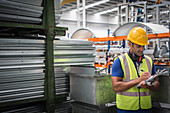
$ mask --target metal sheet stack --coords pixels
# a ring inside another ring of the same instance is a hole
[[[44,71],[45,66],[44,62],[45,58],[45,43],[44,39],[29,39],[24,37],[18,38],[13,38],[0,38],[0,103],[9,102],[13,102],[18,100],[22,100],[36,98],[45,96],[44,95],[44,78],[45,74]]]
[[[42,7],[43,0],[1,0],[0,7],[0,21],[11,22],[27,23],[36,24],[40,24],[42,22],[43,6]]]
[[[102,46],[98,45],[100,46],[96,45],[95,44],[96,49],[95,56],[96,54],[95,63],[95,64],[99,64],[104,66],[105,65],[107,64],[107,60],[106,60],[108,48],[107,45]]]
[[[90,72],[90,66],[89,69],[89,74],[77,74],[71,73],[70,76],[70,93],[71,99],[73,99],[75,101],[84,103],[98,106],[103,105],[109,103],[111,103],[115,101],[115,94],[112,87],[112,83],[110,77],[111,76],[105,75],[101,76],[92,74]],[[80,70],[82,70],[81,68]]]
[[[66,101],[61,103],[56,104],[56,106],[55,113],[72,113],[72,106],[70,101]]]
[[[80,65],[93,66],[94,64],[94,55],[95,49],[96,48],[92,47],[93,43],[88,41],[75,39],[68,40],[66,39],[55,39],[54,42],[54,63],[55,69],[54,67],[55,73],[55,81],[56,91],[56,95],[63,94],[65,94],[69,92],[69,76],[66,74],[68,73],[70,69],[70,65]]]
[[[113,90],[112,83],[109,75],[99,75],[95,74],[94,67],[95,66],[71,66],[70,71],[70,97],[73,101],[74,100],[72,104],[73,106],[73,112],[76,113],[113,113],[113,109],[116,108],[114,104],[110,106],[105,106],[105,104],[111,103],[115,101],[115,94]]]
[[[43,108],[41,104],[35,104],[37,105],[32,104],[34,105],[25,105],[21,107],[19,106],[15,106],[15,108],[9,109],[11,108],[4,109],[0,109],[0,112],[3,113],[46,113],[44,107]]]

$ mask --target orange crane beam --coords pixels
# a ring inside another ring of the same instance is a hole
[[[75,0],[63,0],[60,5],[63,5],[69,3],[77,1]]]
[[[98,42],[109,41],[109,40],[112,41],[120,41],[124,39],[125,40],[127,40],[127,36],[121,36],[111,37],[107,36],[109,37],[94,38],[88,38],[88,41]],[[165,33],[153,34],[148,34],[148,38],[151,39],[156,39],[165,38],[169,38],[170,36],[170,31],[169,33]]]

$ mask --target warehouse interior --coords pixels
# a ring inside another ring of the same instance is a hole
[[[113,89],[111,77],[111,69],[115,58],[129,51],[127,36],[131,29],[135,27],[142,27],[148,32],[149,45],[145,46],[144,54],[152,58],[154,62],[156,70],[161,70],[165,69],[168,72],[159,77],[160,87],[158,91],[151,91],[152,105],[151,113],[170,113],[170,41],[170,0],[0,0],[0,112],[5,113],[117,113],[116,102],[116,94]]]

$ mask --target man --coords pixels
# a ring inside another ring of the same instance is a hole
[[[143,28],[139,27],[135,27],[130,31],[128,35],[127,40],[129,40],[128,44],[130,48],[129,52],[119,56],[114,62],[112,68],[112,80],[113,88],[116,93],[116,104],[118,109],[118,113],[150,113],[150,110],[152,106],[151,101],[151,96],[149,92],[149,90],[154,90],[158,89],[159,85],[158,81],[155,82],[155,85],[151,86],[146,85],[145,82],[151,75],[156,73],[155,67],[153,62],[151,58],[145,55],[143,55],[144,47],[149,44],[147,34],[145,30]],[[135,87],[139,84],[140,88]]]

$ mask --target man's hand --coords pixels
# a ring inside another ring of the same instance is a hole
[[[148,88],[149,86],[144,82],[146,81],[143,81],[139,83],[139,86],[142,88]]]
[[[140,81],[138,82],[141,82],[146,80],[152,75],[148,72],[143,72],[139,79]]]
[[[151,90],[159,90],[159,81],[155,81],[153,85],[151,86],[148,85],[144,82],[146,81],[143,81],[139,83],[139,86],[142,88],[147,88]]]

